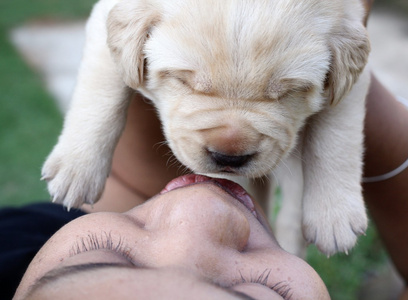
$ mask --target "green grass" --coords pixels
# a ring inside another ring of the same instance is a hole
[[[61,129],[62,119],[54,101],[45,89],[43,83],[37,74],[24,63],[20,56],[10,43],[8,34],[12,28],[37,19],[65,20],[84,19],[88,14],[95,0],[0,0],[0,180],[0,206],[11,205],[19,205],[38,200],[48,200],[48,195],[44,183],[40,182],[40,171],[42,163],[54,144]],[[366,236],[359,239],[359,245],[348,255],[336,255],[329,259],[322,255],[312,246],[308,249],[308,261],[318,272],[326,284],[334,300],[357,300],[356,293],[366,273],[370,270],[381,268],[386,259],[386,255],[380,243],[374,228],[371,226]],[[406,0],[395,0],[393,5],[401,9],[408,8]]]
[[[40,182],[40,166],[51,146],[61,126],[61,118],[50,96],[45,92],[39,79],[21,60],[13,48],[7,41],[7,37],[3,33],[0,37],[1,48],[0,53],[0,93],[1,97],[0,126],[1,145],[0,150],[0,184],[1,196],[0,200],[2,205],[11,205],[24,203],[37,199],[47,199],[44,187]]]
[[[357,244],[347,255],[343,253],[337,254],[329,258],[324,255],[313,245],[308,246],[306,259],[322,278],[333,300],[358,300],[357,295],[363,281],[367,276],[375,270],[377,273],[383,269],[388,260],[388,257],[380,240],[374,225],[370,222],[366,235],[359,238]],[[279,213],[283,201],[280,189],[277,189],[270,218],[270,222],[274,224]]]
[[[96,0],[71,0],[67,1],[61,0],[35,0],[31,1],[27,0],[0,0],[0,22],[2,29],[10,29],[11,27],[21,25],[21,24],[31,20],[40,18],[64,20],[83,19],[87,16]]]
[[[395,13],[403,14],[406,16],[408,13],[408,1],[406,0],[375,0],[374,5],[376,8],[380,9],[384,9],[392,11]]]
[[[24,63],[20,56],[9,41],[9,33],[12,28],[23,24],[35,19],[55,19],[62,20],[83,19],[89,12],[94,2],[89,0],[38,0],[32,1],[24,0],[0,0],[0,118],[0,206],[11,205],[19,205],[37,200],[45,200],[49,197],[45,189],[45,184],[39,180],[41,166],[46,156],[54,144],[61,129],[62,119],[53,99],[46,91],[38,75]]]
[[[365,236],[360,237],[356,246],[348,255],[344,254],[337,254],[332,257],[328,258],[322,254],[313,246],[309,246],[307,256],[307,260],[323,279],[328,289],[333,300],[357,300],[357,294],[362,282],[373,269],[378,271],[382,269],[387,261],[387,256],[374,227],[371,223]]]

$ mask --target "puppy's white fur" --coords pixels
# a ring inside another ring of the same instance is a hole
[[[369,43],[362,21],[364,11],[359,0],[326,1],[322,0],[299,1],[295,0],[100,0],[95,6],[87,25],[87,41],[71,108],[66,117],[63,131],[56,146],[44,164],[43,175],[53,199],[69,207],[75,207],[98,200],[109,172],[113,151],[124,125],[130,87],[144,94],[157,108],[168,143],[178,159],[195,172],[214,174],[229,172],[248,177],[267,176],[274,168],[284,182],[279,182],[290,197],[289,203],[302,203],[303,232],[307,241],[315,243],[326,255],[348,250],[355,244],[357,236],[365,231],[367,223],[360,182],[362,167],[364,103],[369,81],[367,71],[363,72],[369,52]],[[248,161],[239,165],[218,162],[214,154],[229,158],[246,157]]]

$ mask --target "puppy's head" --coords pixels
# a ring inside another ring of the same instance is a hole
[[[223,0],[133,1],[123,0],[110,13],[108,24],[108,44],[126,83],[144,94],[153,101],[159,113],[167,140],[174,153],[181,162],[196,172],[205,173],[226,172],[255,177],[265,175],[291,151],[295,145],[299,132],[307,119],[327,105],[334,105],[346,95],[365,66],[369,49],[368,40],[362,24],[363,12],[358,0],[339,1],[334,5],[332,1],[316,0],[307,1],[285,0]]]

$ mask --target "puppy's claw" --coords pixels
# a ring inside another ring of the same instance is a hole
[[[365,229],[359,228],[361,229],[356,229],[353,227],[351,228],[353,232],[356,236],[361,236],[361,235],[365,236],[366,234]]]
[[[110,170],[110,165],[104,157],[95,157],[92,150],[92,155],[88,155],[83,151],[75,155],[71,152],[70,156],[65,155],[66,151],[61,151],[60,148],[64,149],[65,147],[57,145],[44,164],[42,171],[42,175],[41,180],[45,180],[53,203],[60,203],[69,209],[79,207],[85,202],[91,204],[95,203],[101,197],[107,176]]]
[[[51,195],[52,201],[52,203],[57,203],[57,196]]]
[[[336,219],[332,217],[326,218],[324,222],[315,215],[316,219],[309,218],[303,228],[305,238],[309,241],[313,241],[319,250],[320,251],[329,257],[338,252],[344,252],[347,256],[349,250],[355,245],[357,238],[365,232],[367,225],[365,211],[362,210],[361,214],[350,214],[347,219],[347,213],[340,219]],[[331,224],[337,224],[334,226]],[[354,228],[360,228],[357,230]]]
[[[52,179],[51,176],[46,175],[42,174],[42,177],[39,179],[42,181],[47,181],[47,182],[51,180]]]

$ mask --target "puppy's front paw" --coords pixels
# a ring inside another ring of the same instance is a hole
[[[343,252],[347,253],[356,243],[358,236],[364,234],[367,228],[367,217],[364,206],[363,201],[357,198],[355,201],[346,201],[338,202],[332,206],[309,208],[304,211],[303,220],[303,233],[306,240],[310,243],[314,243],[321,252],[329,256],[339,252]]]
[[[52,198],[52,202],[61,203],[69,209],[72,207],[79,207],[85,203],[92,204],[98,200],[102,194],[105,182],[109,172],[110,166],[104,159],[99,157],[93,153],[85,153],[85,151],[78,153],[67,151],[57,145],[44,164],[42,171],[42,180],[46,180],[48,184],[48,190]]]

